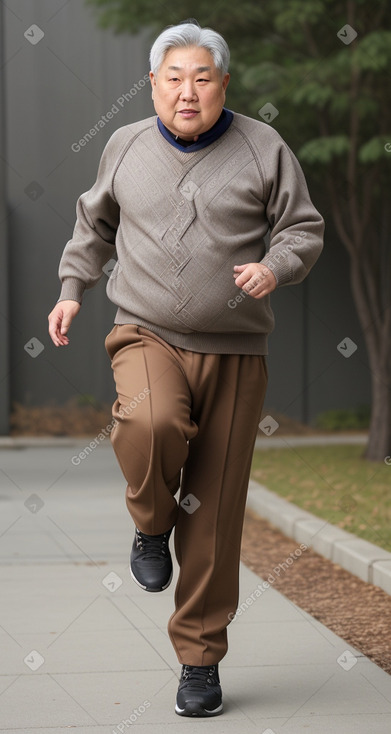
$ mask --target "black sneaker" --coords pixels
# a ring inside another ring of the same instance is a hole
[[[182,716],[204,717],[215,716],[221,713],[223,709],[222,698],[218,669],[218,664],[207,666],[195,666],[183,665],[181,677],[179,684],[175,709],[176,713]]]
[[[172,529],[163,534],[155,535],[146,535],[136,528],[130,559],[130,570],[133,580],[142,588],[147,591],[154,592],[162,591],[168,587],[172,579],[173,569],[171,556],[168,544]]]

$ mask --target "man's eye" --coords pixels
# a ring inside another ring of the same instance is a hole
[[[197,81],[208,82],[209,80],[210,79],[206,79],[200,78],[201,79],[197,79]]]
[[[177,78],[170,78],[169,81],[179,81],[179,79]]]

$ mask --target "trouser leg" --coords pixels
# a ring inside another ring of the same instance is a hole
[[[114,328],[106,338],[106,348],[111,358],[118,397],[113,406],[113,416],[117,422],[111,433],[111,441],[120,466],[127,482],[126,499],[128,509],[136,525],[142,532],[152,535],[163,533],[176,523],[178,506],[174,496],[178,489],[181,469],[188,455],[188,441],[197,433],[197,426],[190,418],[190,408],[191,398],[187,381],[173,350],[161,340],[134,325],[121,325]]]
[[[184,468],[175,536],[175,546],[180,569],[175,595],[176,608],[169,621],[168,630],[179,661],[191,665],[206,665],[219,662],[227,651],[227,627],[237,607],[238,597],[240,550],[243,520],[253,449],[267,385],[267,369],[264,357],[247,355],[197,355],[193,360],[193,368],[188,375],[194,398],[192,415],[198,426],[198,433],[190,443],[190,451]]]
[[[137,526],[147,534],[163,533],[176,523],[175,548],[180,570],[175,596],[176,607],[167,627],[180,663],[203,665],[219,662],[227,650],[227,626],[237,607],[240,548],[244,511],[253,449],[267,383],[265,358],[259,356],[202,354],[171,347],[147,330],[131,325],[114,328],[106,340],[106,348],[111,357],[118,397],[112,409],[118,423],[112,432],[113,446],[127,482],[127,506]],[[146,389],[151,391],[130,413],[125,410]],[[183,466],[179,511],[174,496],[179,486],[180,471]]]

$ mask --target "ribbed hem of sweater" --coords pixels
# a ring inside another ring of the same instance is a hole
[[[225,333],[197,332],[183,333],[170,330],[150,323],[118,307],[114,323],[119,325],[134,324],[149,330],[173,346],[191,351],[203,353],[228,354],[268,355],[268,335],[264,333]]]
[[[73,300],[79,302],[81,305],[84,292],[86,288],[86,284],[82,280],[78,278],[69,276],[64,278],[61,289],[60,296],[57,302],[65,300]]]

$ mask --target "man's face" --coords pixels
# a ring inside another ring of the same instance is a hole
[[[152,87],[152,97],[156,112],[166,127],[173,133],[186,140],[190,140],[211,128],[220,116],[225,100],[225,90],[228,84],[230,75],[228,73],[223,76],[214,63],[212,55],[204,48],[195,46],[170,48],[167,53],[156,77],[151,71],[150,76]]]

